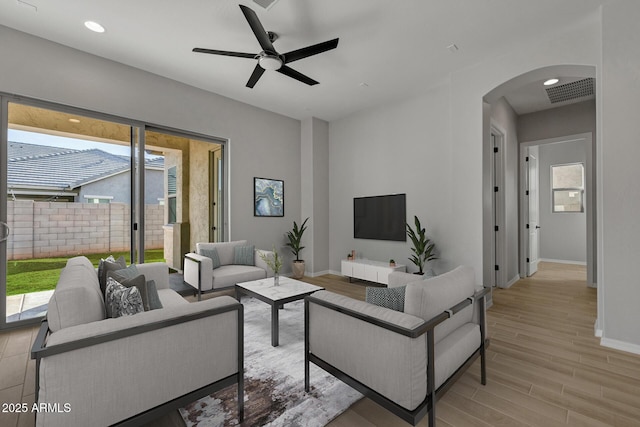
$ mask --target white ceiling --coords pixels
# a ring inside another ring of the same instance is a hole
[[[569,101],[556,102],[552,104],[549,99],[546,90],[547,87],[542,84],[550,77],[558,78],[559,82],[549,87],[555,87],[583,80],[585,76],[552,75],[530,83],[524,84],[506,94],[505,98],[517,114],[520,115],[568,105],[573,103],[582,102],[595,99],[595,94],[590,96],[579,97]]]
[[[359,110],[416,94],[444,81],[450,72],[500,54],[528,40],[546,38],[591,19],[600,5],[613,0],[280,0],[267,11],[252,1],[212,0],[24,0],[0,1],[0,24],[266,109],[299,119],[312,116],[327,120],[333,120]],[[244,87],[255,65],[254,59],[249,59],[192,53],[193,47],[256,53],[261,50],[237,3],[245,4],[255,10],[265,29],[280,34],[274,46],[282,53],[338,37],[340,41],[337,49],[292,63],[291,67],[320,82],[317,86],[308,86],[276,72],[267,71],[253,89]],[[96,34],[85,29],[83,22],[90,19],[99,22],[107,29],[104,34]],[[456,44],[459,50],[453,54],[447,47]],[[526,94],[517,96],[519,103],[526,102]]]

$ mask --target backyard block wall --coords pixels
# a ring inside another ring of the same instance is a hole
[[[129,205],[122,203],[98,204],[63,202],[43,202],[18,200],[7,202],[8,224],[11,230],[8,242],[8,260],[28,259],[78,255],[107,252],[126,251],[130,249],[130,228]],[[145,205],[145,249],[163,248],[164,205]]]

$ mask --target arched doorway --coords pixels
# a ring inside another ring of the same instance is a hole
[[[595,126],[596,118],[595,95],[595,66],[559,65],[536,69],[513,78],[499,85],[484,96],[483,143],[483,175],[490,176],[491,187],[485,185],[485,192],[490,191],[494,203],[485,205],[483,212],[485,241],[491,241],[485,247],[484,271],[495,268],[496,272],[494,285],[507,288],[521,277],[526,276],[530,261],[535,258],[528,253],[533,250],[531,243],[536,238],[527,227],[529,223],[529,201],[526,170],[530,166],[526,163],[528,146],[536,146],[535,141],[560,144],[564,141],[573,141],[576,134],[589,140],[586,150],[584,212],[585,217],[585,261],[589,285],[596,286],[596,219]],[[559,78],[559,82],[552,84],[557,90],[551,91],[542,84],[553,76]],[[591,92],[581,92],[574,90],[583,84],[591,84]],[[553,98],[553,92],[566,92],[563,98]],[[537,171],[546,178],[549,171]],[[501,141],[501,148],[496,147],[496,141]],[[558,116],[554,121],[548,118]]]

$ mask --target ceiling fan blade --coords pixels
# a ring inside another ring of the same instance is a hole
[[[268,53],[277,54],[277,53],[266,31],[262,25],[256,13],[251,9],[243,5],[239,5],[243,13],[259,43],[263,50]]]
[[[338,46],[339,38],[331,40],[303,48],[292,51],[284,54],[284,63],[288,63],[324,52],[330,50],[334,49]]]
[[[254,58],[258,55],[256,54],[238,52],[226,51],[201,48],[195,48],[191,51],[201,53],[213,54],[227,56],[247,58],[256,59]]]
[[[316,81],[293,69],[285,65],[281,66],[277,71],[287,76],[295,79],[308,85],[315,85],[320,83]]]
[[[263,74],[265,70],[258,64],[256,64],[255,68],[246,85],[246,87],[251,88],[253,88],[257,82]]]

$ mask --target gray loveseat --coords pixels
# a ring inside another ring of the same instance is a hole
[[[75,257],[67,262],[49,304],[47,318],[43,323],[32,348],[32,358],[36,359],[36,398],[39,404],[58,405],[59,411],[37,413],[36,426],[58,426],[139,425],[153,420],[168,411],[176,409],[229,385],[238,383],[239,415],[242,420],[243,406],[243,307],[233,298],[224,296],[190,304],[170,288],[166,263],[137,264],[137,269],[146,279],[155,281],[163,308],[117,318],[105,318],[105,306],[96,271],[87,257]]]
[[[196,252],[186,254],[184,261],[184,281],[195,289],[200,299],[202,293],[233,287],[237,283],[262,279],[273,276],[272,272],[260,255],[273,256],[273,252],[254,248],[251,255],[247,257],[240,256],[244,248],[251,248],[246,239],[228,242],[202,243],[196,243]],[[213,258],[217,261],[214,266]]]
[[[437,277],[408,284],[405,291],[404,313],[326,291],[317,292],[305,299],[305,387],[308,393],[310,386],[309,363],[313,363],[340,379],[408,422],[414,425],[428,413],[430,426],[435,427],[435,405],[437,400],[477,357],[481,356],[481,383],[486,384],[485,353],[485,295],[489,292],[488,288],[476,289],[473,269],[466,267],[459,268]]]

